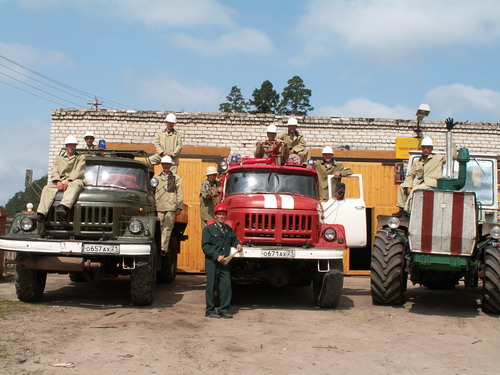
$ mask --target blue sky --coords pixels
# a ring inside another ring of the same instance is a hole
[[[439,120],[451,116],[459,121],[500,122],[500,0],[311,0],[305,1],[233,0],[0,0],[0,57],[0,131],[2,143],[0,154],[0,205],[4,205],[16,192],[24,189],[24,172],[26,168],[34,169],[34,178],[40,178],[47,170],[51,108],[85,107],[94,96],[100,97],[104,108],[216,112],[234,84],[240,87],[246,100],[266,80],[270,80],[280,93],[292,76],[299,75],[312,92],[311,104],[315,109],[310,115],[414,119],[418,104],[427,103],[432,107],[429,119]],[[20,67],[9,60],[57,81],[51,82]],[[72,89],[58,90],[61,82],[87,94],[77,93]],[[51,84],[55,89],[37,82],[33,78]]]

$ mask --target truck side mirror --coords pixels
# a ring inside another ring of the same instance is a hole
[[[344,200],[345,198],[345,183],[337,183],[333,188],[333,197],[337,200]]]
[[[402,162],[398,162],[396,163],[395,164],[395,168],[394,172],[395,184],[400,184],[404,182],[405,176],[405,172],[404,163]]]

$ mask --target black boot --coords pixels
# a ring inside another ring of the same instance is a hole
[[[47,222],[47,218],[44,214],[40,213],[36,213],[36,215],[32,217],[32,220],[36,222],[46,223]]]
[[[56,215],[58,221],[62,223],[68,222],[68,218],[69,208],[61,204],[59,205],[58,205],[55,211]]]

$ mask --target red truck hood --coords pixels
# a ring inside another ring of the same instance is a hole
[[[256,209],[278,209],[301,210],[321,210],[321,206],[318,200],[314,198],[306,196],[285,194],[273,194],[267,193],[265,194],[246,194],[232,195],[225,198],[223,203],[227,205],[229,209],[239,209],[243,208]]]

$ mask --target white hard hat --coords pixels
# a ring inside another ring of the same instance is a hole
[[[71,135],[70,135],[65,138],[64,143],[65,145],[70,144],[78,144],[78,142],[75,136]]]
[[[322,150],[322,154],[332,154],[334,153],[332,147],[328,146],[325,146]]]
[[[277,133],[277,129],[276,125],[272,124],[270,125],[268,125],[266,131],[268,133]]]
[[[161,160],[161,164],[172,164],[172,158],[170,156],[166,155],[167,156],[163,156]]]
[[[432,138],[428,137],[427,137],[423,138],[423,139],[420,145],[421,146],[429,146],[434,147]]]
[[[296,118],[292,117],[288,119],[287,125],[298,125],[298,122]]]
[[[217,174],[218,172],[216,167],[214,166],[210,166],[206,168],[206,173],[205,173],[208,177],[208,175]]]
[[[84,138],[91,137],[95,138],[94,133],[92,131],[88,131],[84,134]]]
[[[177,122],[176,117],[174,113],[170,113],[166,116],[165,121],[166,122],[175,123]]]

